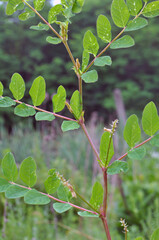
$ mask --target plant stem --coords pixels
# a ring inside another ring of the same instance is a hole
[[[56,117],[70,121],[73,121],[78,122],[75,120],[64,116],[51,112],[47,111],[43,109],[39,108],[38,107],[27,104],[24,104],[27,106],[33,108],[38,111],[48,113],[54,115]],[[24,103],[18,100],[12,100],[17,103],[21,104]]]
[[[107,221],[106,217],[102,216],[101,215],[101,219],[103,223],[106,235],[107,239],[107,240],[111,240],[111,238],[109,230]]]
[[[107,207],[107,203],[108,193],[108,189],[107,174],[107,169],[103,168],[102,171],[103,169],[103,173],[104,187],[104,192],[103,207],[103,213],[104,217],[106,217]]]
[[[94,212],[90,210],[86,209],[76,205],[69,202],[64,201],[54,197],[51,195],[38,191],[40,193],[43,195],[50,197],[49,198],[61,203],[66,203],[75,208],[83,211],[89,212],[96,215],[99,213],[95,212]],[[10,184],[16,185],[22,188],[29,189],[27,190],[32,190],[32,188],[17,184],[18,183],[10,182]]]
[[[154,136],[151,136],[151,137],[147,139],[133,148],[130,150],[130,151],[134,149],[136,149],[143,145],[151,140]],[[117,160],[121,160],[128,155],[128,152],[126,153],[117,159]]]

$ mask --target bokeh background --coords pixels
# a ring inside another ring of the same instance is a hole
[[[158,18],[149,19],[149,25],[143,29],[130,33],[136,42],[135,46],[129,49],[113,50],[108,50],[106,54],[111,56],[113,62],[111,67],[96,68],[99,74],[99,82],[92,84],[84,84],[84,99],[85,117],[89,131],[94,141],[98,147],[103,126],[109,126],[112,120],[119,118],[124,124],[126,117],[133,113],[137,114],[140,118],[145,105],[152,100],[159,106],[159,39]],[[89,200],[91,192],[91,185],[96,180],[102,180],[101,173],[97,166],[96,161],[84,135],[79,131],[62,134],[60,127],[60,121],[56,120],[50,124],[45,123],[37,124],[33,118],[22,119],[14,115],[12,108],[6,109],[2,108],[0,112],[0,158],[7,152],[12,150],[19,165],[24,158],[30,155],[34,157],[37,163],[39,176],[37,188],[44,191],[43,181],[47,178],[47,168],[56,168],[78,188],[81,192]],[[46,38],[51,32],[29,30],[31,25],[36,25],[41,21],[36,17],[23,22],[19,21],[16,13],[12,16],[5,16],[5,2],[1,2],[0,9],[0,79],[5,87],[3,95],[12,96],[8,88],[12,74],[16,72],[20,73],[25,80],[27,89],[24,102],[31,102],[28,93],[33,81],[37,76],[41,75],[45,78],[47,85],[47,97],[42,107],[51,110],[52,106],[51,99],[57,88],[61,83],[67,90],[67,97],[69,98],[78,85],[70,60],[62,44],[55,46],[46,42]],[[129,239],[134,239],[138,236],[143,236],[148,240],[152,232],[159,224],[159,192],[158,188],[159,180],[159,151],[157,147],[153,149],[149,143],[147,147],[147,157],[140,161],[128,160],[130,170],[126,175],[122,174],[119,179],[117,176],[110,178],[109,210],[109,222],[113,240],[125,239],[119,222],[120,217],[125,218],[129,226]],[[26,206],[21,199],[13,201],[7,200],[0,194],[0,232],[3,240],[37,240],[66,239],[70,240],[77,239],[105,239],[101,223],[95,219],[82,219],[78,217],[74,209],[62,215],[58,215],[53,211],[52,206],[38,207]],[[83,49],[82,40],[85,32],[89,29],[96,35],[96,20],[99,13],[107,16],[112,24],[114,38],[119,30],[113,24],[110,15],[111,0],[86,0],[82,13],[78,14],[73,18],[69,30],[69,39],[70,47],[75,57],[81,62]],[[116,157],[126,151],[126,147],[122,137],[123,125],[121,123],[114,140],[116,151]],[[42,15],[47,18],[48,12],[53,2],[47,2]],[[120,100],[124,102],[121,109],[115,100],[116,92],[121,95]],[[105,46],[100,42],[101,49]],[[80,205],[77,199],[76,203]]]

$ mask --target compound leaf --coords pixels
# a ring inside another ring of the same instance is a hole
[[[98,74],[96,70],[93,70],[89,71],[81,75],[81,76],[85,83],[93,83],[97,81],[98,79]]]
[[[28,204],[35,205],[45,205],[51,202],[50,201],[50,200],[48,196],[41,193],[33,189],[33,190],[28,191],[25,195],[24,198],[24,202]]]
[[[94,208],[98,210],[100,207],[103,201],[103,195],[104,193],[103,188],[100,182],[95,182],[95,183],[92,190],[92,195],[90,200],[90,204],[93,205]]]
[[[73,121],[63,121],[62,125],[61,126],[62,131],[65,132],[71,130],[79,129],[80,127],[80,126],[77,122]]]
[[[33,158],[31,157],[27,157],[29,158],[24,159],[21,164],[20,169],[20,177],[23,182],[29,187],[31,187],[35,185],[37,179],[36,174],[36,164]]]
[[[141,132],[140,127],[138,123],[138,119],[136,115],[134,114],[132,115],[128,118],[125,126],[123,136],[124,134],[124,138],[128,145],[129,145],[132,149],[139,140],[140,142],[141,136]]]
[[[26,104],[22,103],[23,104],[19,104],[19,105],[15,107],[14,112],[14,114],[19,116],[22,117],[27,117],[35,115],[36,112],[34,108],[32,107],[27,106]]]
[[[97,32],[99,39],[100,37],[102,41],[106,43],[108,42],[108,44],[111,40],[112,35],[111,34],[111,26],[109,21],[106,16],[102,15],[99,15],[99,16],[97,20]]]
[[[73,207],[69,204],[65,203],[54,203],[53,206],[54,210],[58,213],[62,213],[67,211]]]
[[[150,136],[154,135],[159,129],[159,117],[157,111],[157,109],[154,103],[154,102],[151,101],[151,102],[146,105],[143,112],[142,117],[142,126],[145,133]]]
[[[129,19],[130,15],[128,8],[124,0],[113,0],[111,8],[111,12],[112,18],[116,26],[121,27],[121,28],[126,26],[127,23]]]
[[[42,104],[42,103],[45,99],[45,92],[46,86],[44,78],[41,76],[40,76],[36,78],[33,83],[29,92],[30,96],[31,96],[32,100],[34,106],[38,106]]]
[[[91,54],[94,54],[92,55],[96,56],[99,48],[99,45],[96,38],[90,30],[88,30],[85,34],[83,40],[83,44],[84,50]]]
[[[134,39],[130,36],[128,35],[126,35],[124,36],[119,39],[118,39],[110,45],[110,48],[113,49],[126,48],[131,47],[135,45]]]
[[[15,182],[17,180],[18,176],[18,171],[15,161],[13,154],[10,152],[8,152],[4,157],[2,160],[2,164],[1,165],[2,171],[4,175],[8,181]]]

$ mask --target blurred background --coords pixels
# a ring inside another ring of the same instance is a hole
[[[111,56],[113,62],[111,67],[96,68],[99,74],[99,82],[92,84],[84,84],[84,101],[85,117],[88,128],[94,142],[99,146],[100,138],[104,126],[109,126],[112,120],[119,118],[121,123],[114,140],[116,152],[115,159],[127,149],[122,137],[123,126],[128,116],[133,113],[137,114],[141,120],[142,110],[147,103],[152,100],[159,106],[159,66],[159,41],[158,18],[149,19],[149,25],[140,31],[131,32],[131,36],[135,39],[136,45],[130,49],[108,50],[106,54]],[[13,108],[0,108],[0,158],[2,159],[5,153],[12,151],[18,164],[26,157],[31,156],[35,158],[38,169],[38,177],[37,189],[44,191],[43,181],[46,179],[48,168],[55,168],[75,185],[89,201],[91,193],[91,184],[102,179],[101,173],[97,166],[96,161],[85,137],[80,130],[62,134],[60,127],[60,121],[56,120],[51,123],[36,123],[33,118],[23,119],[13,115]],[[5,2],[1,2],[0,9],[0,79],[5,87],[3,95],[12,96],[8,88],[12,74],[16,72],[20,73],[25,80],[27,89],[24,101],[30,103],[29,89],[33,81],[37,76],[41,75],[45,78],[47,85],[47,97],[42,107],[52,111],[51,98],[61,83],[67,90],[68,100],[77,86],[77,80],[72,69],[72,64],[62,44],[54,45],[47,43],[45,39],[50,33],[43,31],[36,31],[29,29],[31,25],[36,25],[41,21],[36,17],[23,22],[19,21],[16,13],[10,17],[5,15]],[[130,169],[128,173],[113,177],[109,179],[109,223],[113,240],[125,239],[119,221],[121,217],[125,219],[129,226],[129,239],[134,239],[138,236],[143,236],[148,240],[154,229],[159,226],[159,192],[158,188],[159,178],[159,151],[157,147],[152,150],[151,145],[147,143],[147,157],[140,161],[128,160]],[[0,232],[2,239],[11,240],[49,240],[54,239],[58,240],[105,239],[101,223],[98,219],[86,219],[78,217],[75,209],[61,215],[56,214],[51,206],[40,207],[26,206],[21,199],[13,201],[4,199],[4,194],[0,194]],[[69,39],[70,47],[74,55],[81,62],[83,48],[82,41],[85,32],[90,28],[96,36],[96,20],[99,13],[107,16],[112,24],[114,38],[119,31],[112,23],[110,13],[111,0],[86,0],[82,13],[78,14],[73,18],[69,30]],[[52,2],[47,1],[42,15],[46,18]],[[100,42],[101,49],[105,46]],[[76,199],[76,204],[81,204]]]

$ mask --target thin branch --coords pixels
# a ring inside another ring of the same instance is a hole
[[[107,238],[107,240],[111,240],[111,238],[108,226],[107,219],[106,217],[101,217],[101,219],[103,223],[105,231]]]
[[[108,181],[107,176],[107,171],[104,167],[102,170],[103,170],[103,174],[104,186],[104,192],[103,207],[103,213],[104,217],[106,217],[107,207],[108,192],[108,183],[107,179]]]
[[[40,193],[43,195],[50,197],[49,198],[61,203],[66,203],[75,208],[83,211],[89,212],[93,214],[98,215],[98,213],[96,212],[94,212],[90,210],[86,209],[76,205],[69,202],[63,201],[59,199],[54,197],[51,195],[38,191]],[[32,188],[17,184],[18,183],[10,182],[12,184],[20,187],[23,188],[30,190],[32,190]]]

